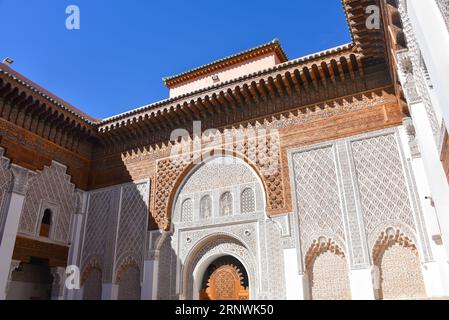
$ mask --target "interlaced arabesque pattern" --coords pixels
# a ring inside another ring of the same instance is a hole
[[[364,223],[367,234],[371,232],[381,223],[386,221],[399,220],[415,230],[412,212],[403,168],[395,135],[391,134],[352,142],[352,147],[358,182],[360,192]]]
[[[25,201],[20,220],[19,231],[28,235],[38,236],[41,214],[46,208],[41,208],[42,201],[50,203],[57,208],[56,212],[52,212],[52,230],[51,238],[56,241],[65,243],[69,243],[71,216],[76,213],[77,205],[77,197],[75,193],[75,186],[70,182],[71,178],[66,173],[66,167],[57,163],[53,162],[51,166],[47,167],[30,181],[28,190],[25,197]]]
[[[293,156],[295,176],[297,203],[298,207],[302,241],[305,253],[313,237],[317,237],[323,235],[336,235],[342,242],[344,238],[344,231],[336,168],[334,152],[332,147],[322,148],[298,153]]]

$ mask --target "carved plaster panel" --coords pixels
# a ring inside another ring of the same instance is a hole
[[[302,255],[309,249],[312,241],[319,238],[333,239],[348,254],[352,269],[365,268],[371,263],[371,248],[380,231],[390,226],[399,228],[418,238],[424,258],[429,260],[430,252],[426,230],[410,165],[406,161],[398,141],[400,135],[396,129],[386,129],[381,131],[355,136],[297,150],[290,150],[291,171],[295,178],[292,188],[295,192],[299,222],[299,236]],[[333,151],[337,150],[337,157]]]
[[[142,267],[143,261],[145,234],[147,229],[148,211],[148,201],[149,185],[146,183],[133,184],[129,184],[122,187],[121,200],[121,205],[119,225],[117,236],[117,243],[115,263],[118,270],[120,266],[127,258],[132,257],[136,262],[139,270]]]
[[[43,171],[38,173],[34,178],[29,181],[19,226],[19,232],[32,236],[39,237],[39,229],[43,214],[46,209],[52,209],[52,230],[50,235],[50,239],[57,242],[68,244],[70,240],[70,232],[72,215],[77,213],[76,210],[78,206],[78,198],[75,194],[75,186],[71,182],[71,177],[66,174],[66,166],[53,162],[50,167],[45,167]]]

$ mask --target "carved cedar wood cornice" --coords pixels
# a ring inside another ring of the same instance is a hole
[[[369,90],[390,84],[390,77],[381,74],[386,68],[386,43],[384,29],[368,30],[366,26],[366,7],[370,5],[385,5],[386,1],[372,0],[342,0],[353,40],[353,44],[300,59],[289,61],[268,70],[240,78],[222,85],[175,99],[171,99],[102,121],[91,118],[77,109],[58,99],[36,85],[14,72],[8,72],[8,68],[1,66],[6,72],[0,72],[0,97],[3,101],[0,112],[1,117],[68,149],[76,152],[80,149],[87,149],[94,145],[99,145],[103,151],[99,153],[121,150],[131,144],[164,142],[167,138],[166,132],[182,126],[186,121],[197,120],[211,120],[210,125],[216,127],[247,120],[322,101]]]

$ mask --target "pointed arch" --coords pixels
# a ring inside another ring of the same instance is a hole
[[[125,259],[124,258],[117,269],[115,279],[115,283],[118,284],[119,284],[122,276],[128,269],[133,268],[137,268],[140,272],[140,268],[139,264],[135,258],[131,256],[127,256]]]

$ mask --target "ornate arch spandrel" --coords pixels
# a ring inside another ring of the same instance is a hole
[[[100,264],[96,258],[92,258],[85,266],[81,274],[81,282],[80,280],[81,287],[83,287],[89,277],[92,273],[92,272],[96,270],[100,272],[100,274],[103,274],[101,265]]]
[[[123,259],[120,263],[119,267],[118,267],[115,275],[115,279],[114,283],[119,285],[122,275],[132,268],[136,268],[139,272],[140,274],[140,267],[138,263],[135,258],[131,256],[127,256],[127,257]]]
[[[388,228],[380,234],[374,246],[372,251],[373,263],[374,265],[378,265],[382,258],[383,253],[391,246],[395,244],[398,244],[405,248],[410,250],[417,256],[419,256],[418,250],[412,239],[407,236],[398,229]]]
[[[305,262],[306,270],[311,270],[315,261],[317,257],[326,252],[330,252],[345,259],[345,253],[337,243],[329,238],[327,239],[323,237],[317,240],[313,240],[311,245],[305,257]]]
[[[154,220],[160,229],[168,231],[170,228],[174,203],[178,190],[185,179],[192,171],[196,167],[209,158],[220,156],[228,156],[237,158],[242,160],[251,167],[256,175],[261,181],[267,201],[267,215],[277,213],[285,207],[284,182],[282,176],[280,163],[276,174],[263,175],[260,162],[253,163],[246,155],[234,150],[221,149],[219,150],[212,150],[201,155],[194,159],[191,155],[174,158],[169,158],[158,161],[157,165],[155,190],[153,208],[153,216]]]
[[[91,261],[85,269],[82,274],[81,281],[81,287],[83,290],[83,300],[101,300],[102,292],[102,283],[103,273],[101,267],[97,266],[95,261]],[[96,275],[98,277],[93,277]]]
[[[415,233],[415,230],[406,224],[401,221],[385,221],[373,230],[368,236],[368,244],[372,259],[372,263],[375,264],[374,256],[375,258],[376,254],[374,253],[379,252],[383,243],[388,243],[388,237],[392,237],[393,240],[397,238],[399,240],[404,243],[411,243],[414,247],[413,251],[419,252],[418,241],[419,241]]]

